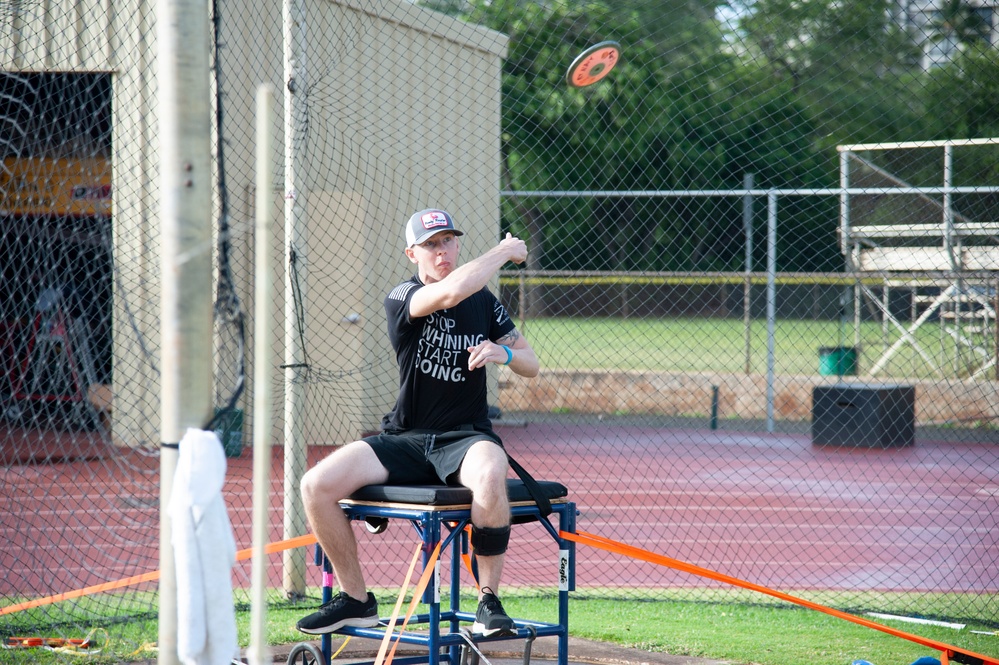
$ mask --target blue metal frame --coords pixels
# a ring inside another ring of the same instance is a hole
[[[438,665],[442,662],[459,665],[461,648],[466,642],[460,631],[460,622],[474,622],[475,614],[460,610],[460,571],[461,553],[469,547],[463,531],[471,521],[470,506],[444,506],[365,503],[343,502],[341,506],[350,520],[363,520],[368,517],[408,520],[423,540],[422,551],[424,570],[437,544],[441,541],[441,554],[450,546],[450,592],[447,606],[442,611],[437,580],[428,585],[421,600],[428,606],[428,612],[415,615],[410,619],[409,625],[427,627],[426,632],[396,631],[391,638],[406,644],[425,645],[428,650],[427,656],[412,656],[392,659],[395,665],[414,665],[420,663]],[[558,528],[553,527],[548,518],[542,516],[535,504],[515,504],[510,507],[514,523],[538,522],[566,555],[565,559],[560,558],[558,605],[558,623],[554,624],[520,619],[515,619],[516,635],[475,639],[477,642],[523,639],[534,637],[554,636],[558,638],[557,665],[568,665],[568,592],[575,589],[575,543],[561,538],[559,532],[575,533],[576,506],[573,502],[554,500],[551,513],[558,516]],[[374,628],[345,627],[335,632],[339,634],[382,640],[388,627],[379,626]],[[322,635],[321,647],[326,663],[330,663],[332,648],[331,634]],[[328,561],[317,544],[315,562],[327,572],[332,571]],[[321,597],[324,603],[332,599],[332,588],[324,583]],[[442,541],[442,525],[448,532]],[[358,665],[375,665],[373,660]],[[441,631],[441,623],[446,624],[446,632]]]

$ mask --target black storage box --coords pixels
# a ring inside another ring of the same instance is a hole
[[[914,420],[915,387],[890,384],[833,384],[813,387],[812,424],[812,444],[819,445],[876,448],[885,448],[909,446],[914,444],[915,424]]]

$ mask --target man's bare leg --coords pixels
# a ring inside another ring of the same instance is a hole
[[[509,502],[506,489],[506,479],[508,468],[507,456],[503,448],[490,441],[480,441],[469,449],[463,461],[459,476],[460,482],[471,489],[473,493],[471,512],[473,527],[473,542],[476,538],[476,529],[480,530],[478,537],[484,548],[490,551],[501,549],[509,535],[511,519]],[[477,554],[479,590],[479,604],[472,630],[483,635],[512,634],[516,631],[515,623],[506,613],[498,597],[498,592],[505,554],[485,555]]]
[[[358,440],[340,448],[313,467],[302,477],[301,490],[307,518],[312,531],[330,562],[341,590],[357,600],[365,600],[367,591],[358,556],[356,539],[350,524],[338,502],[365,485],[384,483],[389,475],[368,444]]]
[[[510,526],[510,509],[506,488],[506,481],[508,466],[506,453],[501,447],[490,441],[480,441],[470,448],[463,461],[459,477],[461,483],[472,490],[471,518],[474,526],[495,528]],[[505,554],[490,556],[476,556],[478,568],[480,599],[484,590],[497,594],[503,567]]]

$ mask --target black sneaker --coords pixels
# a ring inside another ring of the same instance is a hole
[[[498,597],[490,593],[485,593],[479,603],[476,614],[476,619],[472,628],[472,632],[487,637],[498,635],[514,635],[516,630],[514,621],[506,614]]]
[[[322,605],[319,610],[299,620],[296,626],[299,631],[309,634],[324,634],[331,633],[345,626],[362,627],[373,627],[378,625],[379,621],[377,603],[372,593],[368,592],[366,602],[358,601],[345,593],[341,592],[336,596]]]

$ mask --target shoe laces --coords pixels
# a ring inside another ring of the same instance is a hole
[[[498,597],[492,594],[485,594],[482,599],[481,604],[489,613],[505,613]]]
[[[322,609],[331,609],[338,606],[347,604],[350,600],[354,600],[349,595],[341,591],[335,596],[321,606]]]

